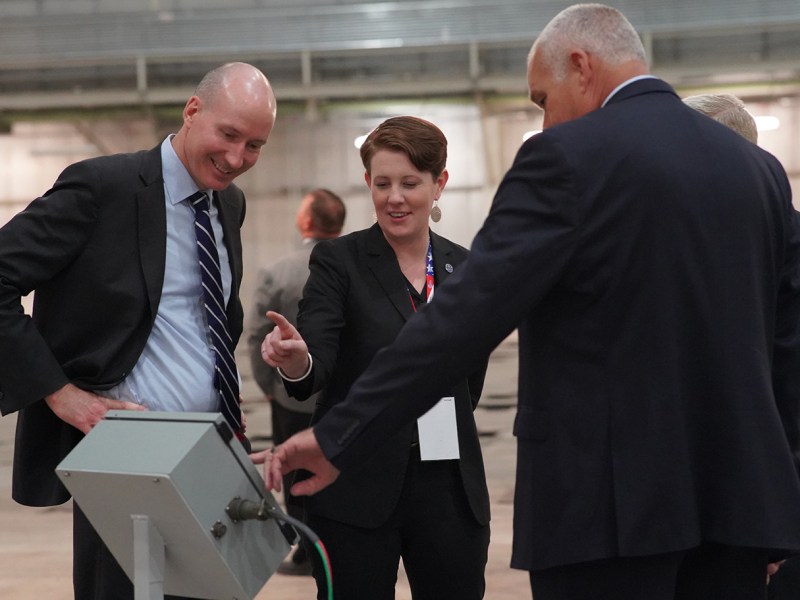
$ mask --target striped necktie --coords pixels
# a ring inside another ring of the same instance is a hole
[[[220,394],[220,410],[233,430],[240,435],[243,431],[239,398],[238,374],[233,355],[233,343],[227,323],[218,252],[209,214],[209,201],[206,192],[199,191],[188,198],[195,212],[195,230],[202,281],[203,299],[208,325],[215,354],[215,372],[214,383]]]

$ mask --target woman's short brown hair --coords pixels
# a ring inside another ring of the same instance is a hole
[[[441,130],[434,124],[421,118],[410,116],[400,116],[387,119],[372,131],[367,137],[360,149],[362,162],[368,174],[370,173],[370,162],[377,151],[382,150],[400,151],[406,154],[415,168],[421,172],[430,172],[436,180],[445,169],[447,154],[447,140]]]

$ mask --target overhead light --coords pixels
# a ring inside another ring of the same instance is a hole
[[[356,149],[360,149],[363,144],[366,140],[368,136],[368,134],[364,134],[364,135],[357,136],[354,140],[354,145]]]
[[[777,130],[780,125],[780,121],[778,117],[774,116],[754,116],[758,132]]]
[[[523,142],[527,140],[531,137],[539,133],[543,130],[530,130],[532,131],[525,132],[522,137]]]

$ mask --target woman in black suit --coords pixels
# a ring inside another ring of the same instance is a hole
[[[391,343],[407,320],[432,299],[436,288],[467,258],[467,250],[430,231],[428,219],[436,221],[441,214],[436,204],[447,182],[445,137],[433,123],[409,116],[388,119],[371,132],[360,150],[367,184],[371,191],[377,222],[371,228],[317,244],[310,257],[310,273],[300,305],[297,331],[277,313],[267,313],[279,325],[266,337],[261,351],[267,364],[278,367],[290,394],[302,400],[317,390],[324,390],[311,422],[316,422],[334,405],[344,399],[350,387],[380,349]],[[483,385],[485,365],[473,376],[458,383],[437,406],[438,416],[408,426],[384,443],[359,469],[349,470],[325,491],[308,499],[306,507],[308,525],[322,538],[330,556],[336,600],[393,600],[400,557],[403,561],[414,600],[476,600],[483,597],[489,534],[489,504],[482,458],[473,414]],[[326,591],[324,574],[317,558],[314,572],[321,600]]]

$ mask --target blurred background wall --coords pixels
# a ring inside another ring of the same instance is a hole
[[[435,121],[448,136],[450,181],[440,204],[444,219],[433,228],[467,246],[487,213],[494,191],[525,136],[541,127],[541,112],[528,101],[525,77],[527,53],[538,32],[556,13],[573,2],[546,0],[396,0],[391,2],[335,0],[0,0],[0,224],[44,192],[67,164],[90,156],[150,148],[179,127],[182,106],[205,71],[226,61],[241,60],[258,65],[271,80],[278,99],[278,122],[258,165],[238,180],[249,201],[244,233],[246,273],[241,296],[246,305],[252,296],[258,268],[291,248],[296,241],[294,213],[301,196],[312,187],[327,187],[341,194],[349,207],[346,232],[371,225],[372,209],[354,140],[391,115],[413,114]],[[728,91],[742,98],[761,125],[759,144],[782,160],[797,195],[800,191],[800,8],[799,0],[607,0],[626,14],[642,36],[654,73],[671,83],[682,96],[709,91]]]

